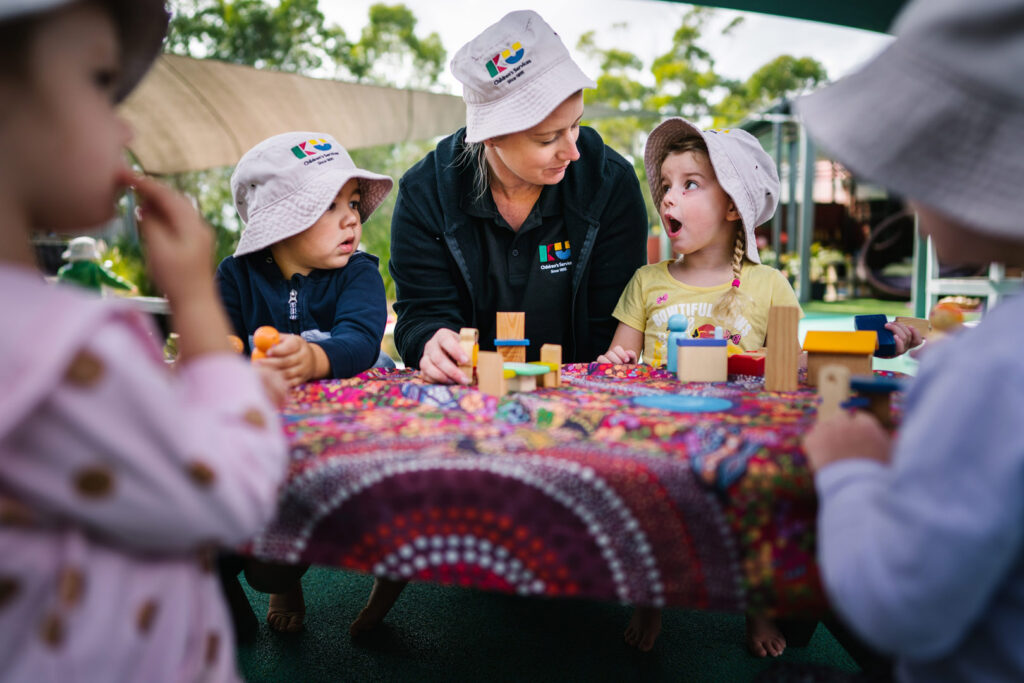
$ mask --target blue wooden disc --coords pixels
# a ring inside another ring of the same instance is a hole
[[[687,413],[724,411],[729,409],[734,405],[730,400],[714,397],[666,394],[667,395],[649,395],[633,397],[632,403],[639,406],[648,407],[674,412]]]

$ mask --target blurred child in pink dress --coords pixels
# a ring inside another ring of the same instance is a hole
[[[212,236],[186,199],[150,180],[132,176],[121,153],[131,134],[114,107],[139,80],[159,50],[168,17],[160,0],[87,2],[3,0],[0,4],[0,309],[6,322],[0,329],[0,611],[0,681],[86,680],[151,681],[237,680],[232,631],[211,560],[215,547],[236,545],[256,533],[271,516],[287,456],[276,411],[259,376],[229,348],[229,325],[216,297],[211,259]],[[135,187],[141,206],[140,232],[147,252],[149,273],[168,298],[180,337],[181,361],[173,373],[165,366],[151,323],[116,300],[102,300],[69,288],[47,285],[36,268],[30,237],[35,230],[73,234],[111,219],[117,195],[127,185]]]

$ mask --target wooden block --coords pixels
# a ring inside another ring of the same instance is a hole
[[[897,316],[894,321],[908,326],[913,327],[921,334],[922,338],[927,339],[932,330],[931,322],[926,319],[917,318],[913,317]]]
[[[553,371],[541,379],[540,386],[545,387],[557,387],[561,386],[561,382],[560,377],[562,361],[562,349],[561,345],[553,344],[545,344],[541,346],[540,355],[540,362],[547,363],[556,366]]]
[[[479,335],[477,328],[460,328],[460,345],[462,349],[470,359],[469,363],[465,365],[459,365],[459,369],[474,382],[474,369],[477,364],[477,359]]]
[[[873,354],[877,348],[878,342],[878,335],[873,331],[830,331],[812,330],[807,332],[802,349],[810,353],[825,353],[859,355],[864,354]]]
[[[796,391],[798,382],[799,349],[798,336],[799,307],[772,307],[770,310],[767,331],[767,353],[765,365],[765,387],[767,391]]]
[[[889,322],[884,314],[867,314],[865,315],[855,315],[854,320],[855,329],[859,331],[874,331],[877,335],[877,340],[875,356],[883,358],[890,358],[896,356],[896,345],[894,333],[884,327]]]
[[[728,374],[759,376],[764,376],[765,372],[765,363],[766,353],[764,349],[755,351],[734,353],[728,356],[727,363]]]
[[[501,339],[521,339],[525,338],[525,313],[521,312],[496,312],[496,338]]]
[[[485,394],[498,397],[504,396],[507,392],[507,386],[504,374],[504,360],[498,352],[479,351],[477,369],[478,383],[480,391]]]
[[[808,354],[807,369],[807,383],[811,386],[817,386],[822,368],[834,364],[846,367],[852,375],[870,375],[872,371],[872,356],[867,354],[826,353],[815,352]]]
[[[689,382],[722,382],[727,381],[728,368],[727,348],[725,339],[680,339],[677,348],[677,376],[680,381]]]
[[[511,379],[507,380],[507,390],[515,392],[527,392],[534,391],[537,386],[537,376],[533,375],[517,375]]]
[[[503,358],[505,362],[512,362],[523,363],[526,359],[526,346],[497,346],[497,351]]]
[[[819,375],[818,394],[821,400],[818,409],[816,420],[821,421],[830,417],[840,411],[842,403],[850,397],[850,371],[848,367],[837,364],[829,364],[820,368]]]

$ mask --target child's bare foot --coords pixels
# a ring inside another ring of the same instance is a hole
[[[373,629],[381,623],[404,589],[408,582],[376,577],[367,603],[350,627],[350,636],[356,636]]]
[[[267,622],[273,630],[280,632],[296,632],[302,629],[305,615],[305,606],[301,583],[297,582],[294,588],[284,593],[270,594]]]
[[[634,609],[629,625],[624,634],[625,641],[630,645],[644,652],[651,650],[661,628],[661,610],[655,607],[639,606]]]
[[[776,658],[786,650],[786,639],[774,622],[766,617],[746,614],[746,637],[747,647],[751,654],[758,657],[765,657],[769,655]]]

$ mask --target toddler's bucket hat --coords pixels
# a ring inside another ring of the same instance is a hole
[[[61,255],[63,259],[70,262],[89,261],[98,261],[101,257],[96,239],[87,236],[73,238],[68,244],[68,247]]]
[[[458,50],[451,62],[452,73],[463,85],[463,95],[467,110],[466,141],[472,143],[528,129],[544,120],[554,109],[571,95],[585,88],[595,88],[596,84],[575,63],[559,37],[535,11],[522,10],[509,13]]]
[[[674,117],[665,120],[651,132],[646,142],[644,156],[645,169],[652,197],[657,208],[663,197],[661,181],[661,163],[669,146],[685,138],[699,137],[707,146],[711,163],[719,184],[732,200],[740,214],[745,234],[747,259],[760,264],[754,229],[774,216],[779,200],[780,184],[774,160],[765,151],[755,136],[740,128],[702,130],[684,118]]]
[[[1024,236],[1024,3],[1019,0],[915,0],[904,9],[894,24],[895,41],[858,71],[796,102],[797,110],[811,134],[827,152],[860,177],[880,183],[896,193],[919,202],[986,233],[1014,237]]]
[[[104,0],[103,4],[110,8],[112,17],[117,25],[121,47],[121,61],[116,96],[118,101],[122,101],[142,78],[160,51],[170,17],[162,0]],[[0,0],[0,23],[50,11],[72,4],[75,0]]]
[[[332,137],[324,133],[299,131],[276,135],[261,142],[247,152],[237,164],[230,181],[235,207],[246,225],[234,255],[239,256],[257,251],[306,230],[322,216],[346,182],[355,177],[360,181],[360,220],[365,222],[392,189],[393,182],[390,177],[357,168],[346,150]]]

